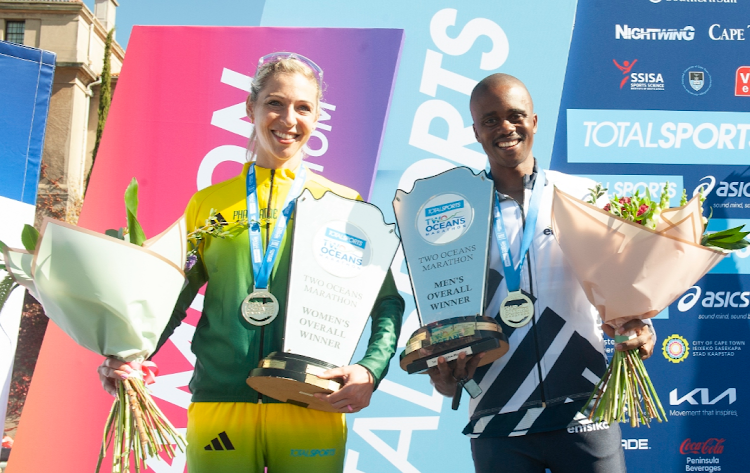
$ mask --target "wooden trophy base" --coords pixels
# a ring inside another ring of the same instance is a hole
[[[456,359],[460,353],[472,354],[485,353],[478,366],[482,366],[493,362],[505,354],[509,348],[507,338],[504,334],[500,325],[492,318],[481,316],[467,316],[447,319],[427,324],[414,332],[400,358],[400,364],[401,368],[411,374],[425,371],[432,367],[437,366],[437,359],[441,356],[450,361]]]
[[[262,394],[287,403],[307,408],[330,412],[339,412],[329,404],[314,397],[315,393],[329,394],[340,389],[342,385],[342,379],[323,379],[316,376],[330,369],[337,368],[337,366],[308,357],[291,353],[273,352],[259,363],[259,367],[252,370],[246,381],[249,386]]]

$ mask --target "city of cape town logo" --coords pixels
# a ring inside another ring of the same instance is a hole
[[[685,90],[692,95],[702,95],[706,93],[710,90],[712,83],[711,77],[707,69],[701,66],[696,65],[688,68],[683,72],[682,80]]]
[[[342,221],[330,221],[320,227],[313,239],[313,255],[320,266],[332,275],[345,278],[357,276],[370,263],[371,251],[371,245],[366,235],[361,229],[350,223]]]
[[[418,212],[416,225],[420,235],[429,243],[441,245],[449,243],[457,239],[467,231],[471,224],[473,216],[473,209],[467,200],[462,195],[448,193],[436,196],[427,201]]]
[[[664,340],[662,346],[662,351],[665,358],[669,361],[675,363],[679,363],[685,360],[689,354],[689,345],[686,339],[677,334],[673,334]]]

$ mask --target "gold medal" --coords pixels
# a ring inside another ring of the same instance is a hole
[[[277,317],[279,310],[279,305],[275,296],[266,289],[257,290],[253,287],[253,292],[246,297],[243,302],[241,308],[241,312],[246,321],[251,324],[257,326],[262,326],[271,323]]]
[[[534,306],[531,300],[524,294],[520,291],[512,291],[502,302],[500,308],[500,316],[504,323],[511,327],[518,328],[523,326],[530,322],[534,315]]]

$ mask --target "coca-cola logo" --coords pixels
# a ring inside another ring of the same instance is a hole
[[[689,438],[682,442],[680,449],[680,454],[722,454],[723,452],[725,439],[710,438],[702,442],[694,442]]]

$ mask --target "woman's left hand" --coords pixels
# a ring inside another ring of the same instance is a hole
[[[641,320],[636,319],[623,324],[617,331],[617,335],[623,335],[632,331],[637,336],[629,340],[616,344],[615,349],[619,351],[625,351],[638,349],[642,360],[648,359],[653,353],[656,338],[651,325],[645,323]],[[610,338],[615,338],[615,329],[606,323],[601,325],[603,330]]]
[[[355,364],[329,370],[318,376],[323,379],[343,378],[344,383],[341,389],[332,393],[327,395],[320,393],[315,394],[316,398],[323,400],[329,403],[340,412],[345,413],[350,413],[357,412],[369,405],[374,388],[374,380],[372,375],[369,370],[358,364]]]

